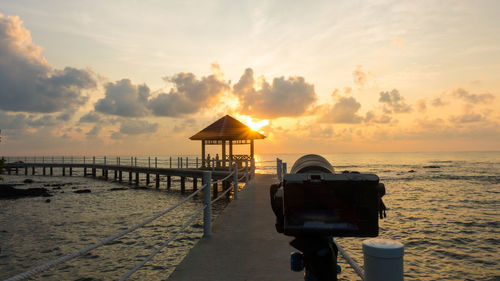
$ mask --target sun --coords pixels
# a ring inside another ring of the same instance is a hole
[[[269,125],[269,120],[265,120],[255,121],[249,116],[240,116],[239,119],[243,121],[243,123],[247,125],[249,127],[254,131],[258,131],[263,127]]]

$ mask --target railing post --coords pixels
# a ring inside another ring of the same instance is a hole
[[[135,167],[137,167],[137,157],[134,158],[135,163]]]
[[[198,168],[198,157],[196,157],[196,168]]]
[[[186,169],[189,168],[189,159],[190,158],[186,157]]]
[[[149,160],[151,160],[149,155],[148,157],[148,168],[151,168],[151,161]]]
[[[277,174],[279,182],[282,182],[282,163],[281,163],[282,161],[278,158],[276,158],[277,164]]]
[[[170,155],[169,162],[169,167],[172,168],[172,158]]]
[[[283,163],[282,164],[282,177],[284,177],[287,173],[287,163],[285,162]]]
[[[106,165],[107,161],[106,156],[104,156],[104,160],[102,161],[104,161],[104,165]]]
[[[203,191],[203,202],[204,206],[203,219],[204,234],[203,237],[210,237],[211,233],[211,178],[211,172],[209,171],[204,171],[203,173],[202,184],[203,185],[205,189]]]
[[[212,158],[212,171],[215,171],[215,160],[216,159]]]
[[[238,199],[238,165],[235,161],[235,163],[233,163],[233,183],[234,191],[233,189],[234,194],[234,198],[235,200]]]
[[[399,242],[387,239],[374,238],[363,241],[364,266],[365,276],[365,281],[404,281],[403,266],[404,245]]]
[[[246,160],[245,163],[245,182],[248,183],[249,181],[249,169],[248,160]]]
[[[155,157],[155,168],[158,168],[157,163],[157,157]]]

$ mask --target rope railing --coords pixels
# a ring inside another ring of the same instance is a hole
[[[364,281],[365,279],[365,275],[364,271],[349,255],[335,240],[333,240],[337,248],[347,262],[354,270],[357,275]]]
[[[230,191],[234,189],[234,199],[237,199],[238,182],[245,178],[248,179],[249,173],[253,173],[253,170],[246,168],[246,172],[242,177],[238,179],[238,170],[235,162],[231,173],[224,178],[211,182],[211,171],[205,171],[203,177],[203,185],[198,189],[172,206],[148,219],[141,222],[118,233],[79,250],[53,260],[7,279],[4,281],[15,281],[27,279],[58,265],[89,252],[129,233],[153,221],[175,209],[195,196],[206,188],[211,189],[211,185],[226,181],[232,177],[233,187],[229,188],[214,200],[210,200],[210,192],[204,192],[204,206],[197,211],[175,234],[161,245],[140,263],[120,278],[120,280],[125,280],[143,266],[172,241],[183,231],[204,211],[204,236],[210,236],[211,204],[219,200]],[[131,164],[135,164],[133,159],[131,159]],[[155,166],[158,164],[155,159]],[[91,161],[95,162],[95,158]]]
[[[199,209],[174,235],[162,244],[159,248],[154,251],[140,263],[120,278],[119,281],[121,281],[125,280],[138,270],[143,266],[157,254],[172,241],[194,221],[201,213],[207,206],[208,205],[204,205],[204,207]]]
[[[40,266],[34,268],[30,270],[17,275],[10,278],[4,281],[13,281],[22,280],[26,279],[62,263],[74,258],[82,255],[90,251],[106,244],[137,229],[155,220],[178,207],[193,197],[207,187],[207,185],[203,185],[202,187],[174,205],[167,209],[144,221],[129,228],[95,243],[84,248],[59,258],[53,260]]]

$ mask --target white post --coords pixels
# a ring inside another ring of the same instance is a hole
[[[233,164],[233,181],[234,191],[233,189],[234,194],[234,198],[235,200],[238,199],[238,167],[236,162],[234,163]]]
[[[203,237],[210,237],[211,233],[211,172],[209,171],[203,171],[202,185],[205,186],[205,187],[203,191],[203,202],[205,206],[204,208],[203,217],[203,221],[204,233]]]
[[[282,159],[281,161],[278,157],[276,160],[277,160],[277,174],[279,182],[282,182]]]
[[[400,281],[404,280],[403,265],[404,245],[399,242],[387,239],[374,238],[363,241],[364,266],[365,274],[365,281]]]

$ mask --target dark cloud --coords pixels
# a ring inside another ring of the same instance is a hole
[[[487,103],[491,102],[495,98],[492,94],[488,93],[480,94],[473,94],[461,88],[459,88],[452,91],[452,95],[461,99],[469,103],[474,104],[483,103]]]
[[[126,117],[141,117],[149,115],[149,110],[147,107],[148,99],[150,95],[150,90],[145,84],[141,85],[135,85],[128,79],[123,79],[114,83],[107,83],[105,86],[105,97],[97,101],[95,105],[95,110],[102,113]]]
[[[405,101],[404,97],[401,96],[398,90],[394,89],[390,92],[386,91],[387,92],[380,92],[380,96],[379,101],[380,102],[384,104],[384,112],[389,113],[408,113],[412,111],[412,110],[411,106],[406,104]]]
[[[69,121],[71,119],[72,115],[72,113],[66,112],[67,113],[62,113],[57,116],[56,119],[62,121]]]
[[[355,98],[351,97],[339,97],[336,102],[333,106],[324,106],[322,110],[326,111],[319,117],[318,121],[322,123],[343,123],[352,124],[361,123],[364,119],[357,113],[361,107],[361,103],[357,102]]]
[[[101,119],[99,114],[94,111],[90,111],[90,112],[82,116],[79,120],[80,123],[95,123],[100,121]]]
[[[307,110],[316,100],[316,96],[313,85],[305,82],[305,78],[296,76],[285,79],[284,77],[274,78],[271,85],[263,79],[260,89],[255,88],[255,82],[252,69],[248,67],[238,82],[233,88],[234,93],[238,97],[240,104],[240,112],[244,114],[248,114],[258,118],[266,118],[293,117],[303,115]]]
[[[85,103],[88,98],[81,91],[96,87],[96,82],[91,72],[68,67],[61,69],[54,69],[41,55],[41,48],[33,43],[30,32],[24,28],[22,21],[16,16],[5,17],[0,13],[0,109],[11,111],[18,111],[48,113],[61,111],[65,109],[79,106]]]
[[[27,122],[27,118],[25,114],[8,114],[2,111],[0,111],[0,129],[9,130],[22,129],[28,126]]]
[[[199,111],[203,108],[208,108],[216,103],[221,94],[229,88],[228,84],[214,75],[202,77],[199,81],[193,73],[180,73],[171,77],[166,77],[165,80],[173,84],[174,87],[168,93],[162,93],[148,102],[148,106],[156,116],[164,116],[175,117],[187,115],[195,113]]]
[[[361,65],[357,65],[355,70],[353,72],[353,79],[355,84],[361,87],[364,87],[367,82],[368,78],[368,73],[362,70],[362,66]]]
[[[102,128],[101,124],[95,124],[93,128],[86,133],[86,137],[90,139],[98,137],[99,133],[101,132]]]
[[[119,133],[124,134],[130,135],[134,135],[157,132],[158,127],[158,123],[150,123],[146,121],[140,120],[126,120],[121,123],[120,129]]]

